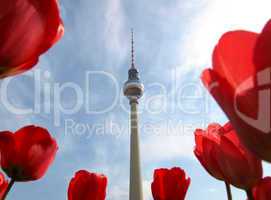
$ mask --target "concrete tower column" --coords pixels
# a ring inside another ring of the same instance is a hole
[[[138,118],[138,110],[137,112],[138,101],[136,100],[132,100],[130,101],[131,111],[130,115],[131,125],[131,129],[130,150],[130,200],[143,200],[142,185],[141,172],[140,151],[139,137]]]

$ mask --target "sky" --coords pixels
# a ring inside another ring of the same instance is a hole
[[[23,75],[6,79],[1,82],[0,129],[14,131],[26,125],[34,124],[46,127],[57,140],[59,148],[55,161],[48,171],[45,177],[38,181],[26,183],[16,183],[8,199],[14,200],[25,199],[52,200],[67,199],[68,184],[75,172],[81,169],[104,174],[108,177],[107,200],[128,200],[129,185],[129,108],[128,101],[122,94],[123,83],[127,80],[127,72],[130,65],[130,29],[134,28],[135,38],[136,64],[140,72],[141,79],[145,86],[145,93],[140,102],[140,135],[142,174],[145,200],[152,200],[150,187],[154,169],[163,167],[170,168],[176,166],[183,168],[192,180],[186,200],[209,200],[226,199],[224,184],[208,175],[193,155],[194,143],[193,131],[197,128],[205,128],[210,122],[226,123],[227,119],[223,113],[201,84],[199,77],[203,69],[211,66],[211,55],[214,46],[223,33],[230,30],[243,29],[259,32],[270,17],[271,0],[144,0],[62,0],[60,3],[61,13],[65,26],[65,37],[40,59],[39,63],[34,69]],[[239,200],[245,199],[244,192],[233,188],[234,199]],[[271,173],[270,166],[264,165],[266,174]]]

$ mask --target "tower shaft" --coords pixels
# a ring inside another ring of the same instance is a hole
[[[137,100],[130,100],[131,111],[130,116],[131,124],[131,128],[130,149],[130,195],[129,199],[132,200],[143,200],[142,185],[141,175],[140,156],[139,136],[138,119],[138,104]]]

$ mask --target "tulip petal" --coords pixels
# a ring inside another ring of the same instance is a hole
[[[185,171],[180,168],[175,167],[171,169],[163,169],[165,168],[160,169],[156,169],[154,173],[154,180],[152,183],[151,187],[154,200],[184,200],[185,197],[189,186],[191,181],[190,178],[186,178]]]
[[[9,170],[13,167],[10,168],[10,166],[13,166],[13,159],[16,160],[17,160],[16,153],[16,148],[15,141],[11,132],[7,131],[2,131],[4,132],[0,132],[0,143],[1,161],[1,166],[5,172],[6,170],[8,175],[12,172]]]
[[[29,1],[21,0],[12,0],[8,1],[0,0],[0,7],[4,10],[0,15],[0,58],[0,79],[11,75],[15,75],[23,72],[33,67],[37,63],[39,56],[45,52],[62,37],[64,30],[62,21],[60,17],[57,0],[27,0]]]
[[[218,144],[212,140],[211,140],[204,134],[199,134],[199,132],[197,133],[195,133],[196,143],[196,148],[194,152],[196,156],[202,165],[209,174],[216,178],[220,180],[224,180],[224,176],[217,162],[214,148],[218,148]],[[198,146],[201,146],[202,150],[202,152],[196,150]]]
[[[270,68],[271,66],[271,58],[270,54],[271,50],[271,19],[265,26],[258,39],[256,45],[254,53],[254,62],[258,71],[260,71],[268,67]]]
[[[25,162],[24,171],[25,175],[28,179],[31,175],[32,179],[39,179],[44,175],[48,168],[52,163],[55,157],[58,148],[56,142],[50,135],[47,130],[39,127],[33,126],[28,126],[18,130],[15,134],[15,138],[17,151],[22,153],[19,161],[21,163]],[[27,142],[32,145],[26,145],[24,141],[28,141]]]
[[[253,189],[253,195],[255,200],[270,200],[271,198],[271,189],[270,191],[271,185],[271,177],[266,177],[262,179]]]
[[[228,84],[226,80],[221,78],[218,73],[211,69],[208,69],[204,70],[201,76],[202,82],[203,82],[205,86],[215,99],[219,105],[227,115],[231,115],[234,111],[233,107],[233,101],[234,91],[232,87]]]
[[[252,152],[256,154],[262,159],[271,162],[271,153],[270,115],[271,111],[270,105],[270,91],[271,85],[270,81],[271,73],[271,60],[270,56],[271,46],[271,19],[266,25],[260,34],[244,31],[234,31],[224,34],[215,48],[213,54],[213,69],[207,69],[202,74],[202,81],[230,120],[237,132],[238,136],[243,144]]]
[[[0,137],[1,166],[8,176],[16,181],[31,181],[36,180],[42,177],[46,172],[48,168],[52,163],[55,157],[57,149],[57,144],[55,140],[51,137],[47,130],[40,127],[32,126],[28,126],[21,129],[14,133],[8,132],[0,132]]]
[[[240,151],[238,147],[237,147],[229,140],[225,137],[223,136],[222,135],[221,140],[220,148],[215,150],[217,150],[217,156],[221,157],[221,159],[218,159],[218,163],[221,169],[222,167],[226,179],[228,183],[230,183],[235,186],[244,189],[249,189],[259,180],[250,178],[253,174],[254,173],[250,171],[250,166],[246,158]]]
[[[205,131],[199,129],[195,131],[195,136],[196,146],[194,152],[201,164],[206,170],[207,172],[215,178],[226,182],[235,186],[246,190],[251,188],[255,184],[262,178],[262,165],[261,160],[258,159],[242,145],[235,131],[230,123],[226,123],[223,127],[217,124],[213,124],[209,125],[207,130]]]
[[[69,185],[68,194],[68,200],[87,200],[91,199],[100,200],[104,200],[106,196],[106,194],[107,178],[103,175],[101,175],[93,173],[88,173],[90,172],[83,170],[81,170],[76,173],[74,178],[71,181]]]
[[[6,190],[7,190],[9,182],[8,184],[8,182],[5,178],[3,174],[1,172],[0,175],[0,199],[2,199]]]
[[[229,32],[223,35],[220,40],[215,49],[213,55],[213,68],[220,76],[225,78],[232,87],[235,88],[239,86],[242,82],[250,77],[255,71],[255,69],[253,61],[253,57],[255,45],[258,38],[258,34],[252,32],[244,31],[232,31],[234,32]]]

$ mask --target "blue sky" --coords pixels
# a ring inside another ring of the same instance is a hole
[[[254,1],[238,0],[120,0],[62,0],[60,4],[66,32],[64,38],[41,59],[37,67],[23,76],[4,80],[1,84],[1,116],[0,129],[5,130],[14,130],[29,124],[36,124],[48,128],[57,140],[59,145],[59,150],[55,161],[44,178],[36,182],[24,183],[17,183],[8,199],[24,199],[53,200],[66,199],[68,183],[77,170],[82,169],[107,174],[109,181],[107,200],[127,200],[129,179],[129,119],[127,99],[121,94],[122,84],[127,78],[127,71],[130,64],[130,29],[134,28],[135,34],[136,64],[140,71],[141,78],[145,85],[145,94],[140,103],[141,147],[145,200],[151,200],[150,185],[154,168],[178,166],[184,168],[192,180],[187,196],[188,200],[208,199],[209,200],[226,199],[224,184],[210,177],[203,169],[193,155],[194,138],[193,130],[198,127],[204,127],[211,122],[226,123],[226,118],[214,101],[209,96],[199,81],[200,74],[203,69],[210,66],[212,49],[223,32],[235,29],[246,29],[259,32],[270,16],[270,9],[271,4],[269,0]],[[7,95],[8,101],[14,108],[42,108],[16,115],[5,102],[5,86],[8,86]],[[245,199],[241,191],[234,190],[235,199]],[[34,77],[38,78],[39,73],[41,77],[35,84]],[[269,168],[265,166],[267,172],[271,172]]]

